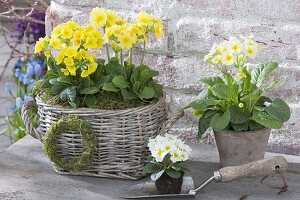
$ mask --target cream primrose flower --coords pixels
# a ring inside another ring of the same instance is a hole
[[[211,59],[211,60],[213,64],[219,64],[221,60],[221,55],[217,55],[215,56]]]
[[[255,45],[248,46],[250,45],[246,46],[245,46],[243,50],[244,54],[249,57],[253,59],[257,56],[258,50],[257,46]]]
[[[219,53],[221,52],[222,48],[221,46],[215,43],[214,43],[210,51],[210,54],[214,54]]]
[[[229,51],[226,51],[222,53],[221,57],[221,61],[223,64],[228,66],[234,64],[234,57],[233,53]]]
[[[204,61],[206,62],[212,59],[214,55],[215,54],[210,53],[206,55],[205,56],[203,60]]]
[[[228,44],[227,49],[230,51],[234,54],[238,54],[242,51],[243,47],[242,43],[235,37],[230,37],[230,38],[228,42],[227,44],[226,42],[227,46]]]

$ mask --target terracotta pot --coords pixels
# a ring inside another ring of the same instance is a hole
[[[228,166],[232,166],[244,164],[264,158],[265,151],[267,150],[267,145],[271,130],[271,129],[266,128],[261,130],[242,132],[237,132],[226,130],[219,131],[214,131],[215,138],[219,153],[220,159],[220,163],[221,167]]]
[[[181,176],[178,178],[173,178],[169,176],[165,173],[158,179],[155,181],[155,185],[157,189],[158,194],[180,194],[182,186],[184,173],[182,172]]]

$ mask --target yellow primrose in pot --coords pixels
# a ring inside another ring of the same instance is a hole
[[[49,69],[39,89],[47,93],[49,97],[58,96],[59,100],[58,104],[69,103],[73,108],[84,107],[108,109],[115,109],[133,107],[137,107],[158,99],[162,96],[162,86],[154,79],[159,73],[144,64],[144,57],[148,34],[152,34],[159,38],[163,35],[163,27],[161,19],[142,11],[137,16],[135,22],[128,22],[113,11],[97,7],[90,12],[90,24],[86,26],[80,25],[72,21],[68,21],[57,26],[53,30],[50,37],[40,38],[35,47],[35,54],[43,53],[48,59],[47,65]],[[140,63],[133,64],[133,49],[137,47],[142,47],[140,58]],[[103,50],[104,56],[96,56],[95,51]],[[101,101],[106,103],[98,103]]]
[[[209,53],[205,56],[204,60],[212,66],[212,68],[220,72],[221,76],[205,77],[200,80],[207,86],[196,99],[186,107],[194,109],[194,114],[199,118],[198,135],[199,139],[206,131],[210,126],[214,131],[215,136],[219,151],[221,165],[237,165],[261,159],[264,155],[271,129],[278,129],[282,127],[284,122],[288,121],[290,117],[290,108],[282,99],[278,98],[272,99],[264,95],[271,87],[278,85],[278,81],[268,79],[271,74],[277,69],[279,63],[273,62],[267,62],[254,67],[247,64],[248,59],[255,59],[261,49],[259,44],[253,40],[253,37],[243,37],[239,38],[233,37],[219,44],[214,44]]]

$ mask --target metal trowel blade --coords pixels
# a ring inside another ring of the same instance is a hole
[[[154,198],[180,198],[184,197],[187,198],[191,198],[195,197],[195,194],[191,194],[187,193],[188,194],[172,194],[156,195],[150,195],[134,196],[121,196],[122,198],[127,199],[139,199]]]

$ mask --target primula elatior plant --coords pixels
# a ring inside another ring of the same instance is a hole
[[[73,107],[94,107],[100,99],[98,94],[105,92],[118,94],[120,100],[125,101],[138,100],[143,102],[159,98],[162,94],[162,86],[156,83],[153,77],[157,76],[158,72],[143,64],[144,56],[148,33],[154,33],[158,39],[163,35],[163,28],[162,21],[152,15],[142,12],[137,15],[135,23],[130,23],[119,16],[113,11],[97,7],[92,10],[90,14],[90,25],[82,26],[72,21],[61,24],[54,28],[50,37],[40,38],[35,47],[35,53],[39,53],[43,52],[48,58],[48,65],[49,69],[41,85],[48,93],[59,96],[62,102],[67,102]],[[141,46],[143,47],[140,64],[135,66],[132,61],[134,47]],[[97,57],[93,51],[102,48],[106,50],[107,62],[103,59]],[[125,60],[124,52],[129,52],[129,57]],[[114,55],[112,57],[110,49],[112,49]]]
[[[151,179],[154,181],[161,177],[165,172],[169,176],[173,178],[179,178],[183,172],[187,171],[188,169],[181,166],[182,162],[189,160],[189,155],[191,151],[190,147],[182,141],[174,136],[166,133],[164,137],[159,135],[153,139],[149,139],[148,147],[151,152],[151,156],[148,157],[149,164],[148,162],[144,168],[144,173],[151,173]]]
[[[194,109],[194,114],[199,117],[198,137],[201,137],[210,126],[214,131],[219,131],[224,129],[228,130],[232,130],[237,132],[250,131],[266,128],[278,129],[282,127],[284,122],[290,119],[290,108],[282,99],[278,98],[273,100],[268,97],[264,96],[265,92],[272,87],[278,85],[278,80],[268,80],[269,76],[277,69],[278,65],[276,62],[267,62],[254,67],[247,64],[247,59],[254,59],[261,48],[251,37],[242,37],[239,39],[235,37],[231,37],[228,41],[225,41],[220,44],[214,44],[209,54],[205,56],[204,60],[210,64],[214,69],[220,72],[222,76],[205,77],[200,80],[208,86],[199,95],[195,101],[192,102],[187,106]]]

